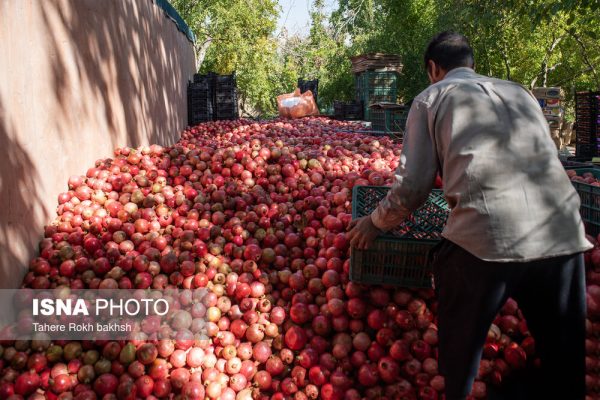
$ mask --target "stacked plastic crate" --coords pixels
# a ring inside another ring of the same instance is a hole
[[[364,119],[373,123],[373,129],[387,131],[392,129],[393,111],[388,108],[379,108],[375,109],[371,106],[381,103],[389,103],[396,104],[398,99],[398,75],[402,68],[399,56],[376,53],[362,55],[351,58],[352,64],[352,70],[355,75],[355,80],[356,100],[363,103],[364,111]]]
[[[238,100],[235,73],[231,75],[217,75],[214,73],[209,73],[205,75],[197,74],[194,75],[194,81],[189,83],[187,92],[188,100],[188,124],[191,126],[204,122],[216,120],[229,120],[238,118]]]
[[[231,75],[219,75],[215,76],[215,120],[229,120],[238,118],[238,101],[236,81],[235,73]]]
[[[188,110],[188,125],[193,126],[203,122],[212,121],[213,119],[213,106],[212,77],[209,75],[202,75],[196,74],[194,77],[194,81],[189,83],[187,92]]]
[[[364,114],[365,120],[373,122],[380,120],[385,119],[383,110],[374,110],[370,107],[378,103],[396,103],[398,96],[398,73],[391,71],[365,71],[355,76],[355,80],[356,100],[362,102],[364,106]]]
[[[576,156],[589,158],[596,157],[600,154],[599,148],[600,144],[600,92],[590,92],[578,92],[576,95]]]
[[[432,283],[431,277],[432,273],[431,268],[427,260],[428,253],[439,241],[450,210],[441,190],[433,190],[425,203],[400,225],[386,233],[379,236],[373,243],[369,249],[361,250],[355,248],[351,249],[350,268],[350,280],[362,284],[381,284],[408,287],[430,287]],[[352,215],[354,219],[369,215],[389,191],[389,187],[379,186],[354,186],[352,201]]]
[[[363,103],[359,101],[346,102],[338,101],[334,101],[334,118],[340,120],[364,120],[364,108]]]
[[[537,98],[550,127],[551,137],[559,150],[562,146],[561,138],[560,134],[564,116],[564,111],[563,104],[564,94],[561,88],[557,87],[542,88],[533,88],[533,95]]]

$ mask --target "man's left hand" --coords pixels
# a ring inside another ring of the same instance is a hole
[[[360,249],[367,249],[381,232],[372,222],[370,215],[351,221],[348,227],[350,230],[346,236],[349,241],[351,246]]]

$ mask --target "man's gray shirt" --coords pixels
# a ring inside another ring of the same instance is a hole
[[[477,74],[471,68],[458,68],[450,71],[442,81],[432,85],[415,98],[409,113],[401,157],[390,192],[371,216],[373,223],[384,232],[397,225],[424,202],[432,188],[437,172],[442,176],[445,196],[451,208],[450,215],[442,235],[482,260],[502,262],[525,261],[577,253],[593,248],[585,236],[583,224],[579,212],[580,200],[557,156],[557,150],[550,136],[549,128],[537,101],[530,92],[517,83],[491,78]]]

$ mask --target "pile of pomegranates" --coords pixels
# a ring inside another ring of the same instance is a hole
[[[56,221],[47,227],[36,258],[32,260],[22,286],[41,289],[63,286],[74,288],[207,288],[208,294],[196,306],[205,315],[208,340],[84,341],[3,341],[0,347],[0,399],[146,399],[275,400],[440,399],[445,385],[437,366],[436,301],[432,290],[361,286],[348,280],[349,246],[344,233],[351,219],[351,193],[354,185],[389,185],[402,147],[388,139],[344,132],[354,128],[353,124],[318,117],[291,121],[222,121],[204,124],[184,130],[180,142],[170,147],[118,148],[113,158],[100,160],[82,176],[70,176],[67,190],[59,195]],[[515,301],[509,300],[491,327],[471,399],[485,399],[488,385],[500,385],[511,371],[536,364],[534,343]],[[597,397],[600,321],[600,289],[596,269],[600,264],[600,249],[587,256],[590,265],[588,362],[590,399]]]
[[[578,171],[577,169],[569,169],[565,171],[569,177],[572,181],[587,184],[594,186],[600,186],[600,180],[596,177],[600,175],[600,174],[594,175],[595,174],[587,169],[586,168],[585,172]]]
[[[586,261],[587,305],[587,310],[588,318],[586,321],[586,331],[587,335],[586,342],[586,385],[590,394],[594,393],[597,399],[600,395],[600,250],[600,234],[597,238],[587,237],[596,247],[585,254]]]

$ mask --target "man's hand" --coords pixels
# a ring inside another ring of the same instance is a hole
[[[348,240],[350,241],[350,245],[358,249],[367,249],[381,232],[373,223],[370,216],[370,215],[351,221],[349,225],[350,232],[346,235]]]

